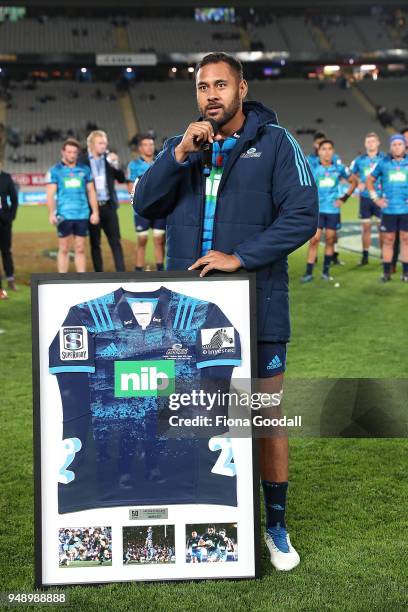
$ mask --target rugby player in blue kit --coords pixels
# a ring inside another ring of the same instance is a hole
[[[360,202],[359,215],[362,222],[362,257],[360,265],[363,266],[368,264],[369,250],[371,243],[371,220],[373,216],[380,223],[381,215],[381,208],[371,199],[365,183],[366,178],[372,171],[380,160],[386,155],[379,150],[380,142],[378,135],[373,132],[369,132],[365,138],[365,145],[366,153],[358,156],[351,162],[350,169],[359,179]],[[380,233],[380,246],[382,241]]]
[[[382,257],[383,261],[383,275],[380,280],[386,282],[391,280],[391,270],[394,245],[398,232],[400,239],[400,255],[403,269],[401,278],[402,282],[408,282],[408,156],[406,152],[406,142],[404,136],[400,134],[394,134],[390,139],[390,146],[389,153],[381,160],[367,177],[366,183],[372,200],[382,209],[382,214],[380,230],[383,235]],[[377,179],[382,184],[382,196],[377,193],[376,186]]]
[[[313,174],[318,188],[319,206],[319,219],[317,232],[314,237],[310,240],[307,259],[306,273],[301,280],[302,284],[313,280],[313,270],[322,233],[325,229],[325,252],[322,275],[322,280],[331,280],[329,270],[332,259],[337,233],[341,226],[340,217],[340,208],[347,200],[354,191],[358,183],[357,179],[342,163],[333,163],[334,149],[334,144],[331,140],[327,139],[321,142],[319,146],[319,163],[314,168]],[[342,180],[348,182],[350,186],[346,194],[339,196],[340,184]]]
[[[69,264],[69,248],[72,235],[74,238],[75,267],[77,272],[86,272],[86,264],[85,241],[89,231],[89,222],[95,225],[99,223],[99,214],[95,188],[89,167],[77,163],[81,147],[79,142],[74,139],[67,139],[63,144],[61,152],[62,160],[50,169],[47,178],[47,203],[50,224],[57,226],[58,240],[57,268],[60,273],[68,272]],[[57,195],[57,202],[54,201]]]

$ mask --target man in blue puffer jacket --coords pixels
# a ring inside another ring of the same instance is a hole
[[[167,270],[201,269],[201,277],[211,270],[233,272],[241,268],[257,273],[258,375],[261,380],[260,391],[271,394],[281,391],[286,358],[286,347],[290,334],[288,294],[287,256],[311,238],[316,233],[318,217],[318,197],[312,174],[299,145],[287,130],[279,126],[274,112],[257,102],[244,102],[248,87],[239,61],[224,53],[211,53],[203,58],[196,68],[196,93],[201,119],[190,124],[184,134],[169,139],[154,163],[136,185],[133,204],[136,212],[146,218],[167,217]],[[265,536],[273,565],[279,570],[290,570],[299,563],[299,556],[291,544],[285,522],[285,513],[288,473],[288,441],[284,435],[261,439],[261,473],[266,507],[267,529]],[[206,141],[212,143],[212,166],[203,168],[201,148]],[[216,135],[210,119],[219,126]]]

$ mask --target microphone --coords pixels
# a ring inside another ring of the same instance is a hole
[[[213,144],[207,141],[203,144],[201,148],[202,154],[202,159],[203,173],[205,176],[209,176],[211,172],[212,166],[212,160]],[[206,119],[211,125],[213,129],[214,136],[218,134],[219,128],[217,122],[210,118],[211,119]]]

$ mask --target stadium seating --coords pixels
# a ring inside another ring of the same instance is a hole
[[[26,89],[22,84],[17,84],[12,91],[12,107],[7,112],[7,126],[18,130],[23,141],[30,132],[42,130],[48,126],[54,129],[60,129],[64,132],[71,128],[84,144],[87,133],[86,125],[89,121],[97,124],[98,127],[107,131],[111,148],[116,148],[124,164],[129,158],[129,149],[127,145],[127,134],[118,102],[114,99],[108,100],[107,95],[115,96],[115,88],[114,84],[96,83],[78,83],[71,81],[53,81],[51,82],[38,82],[35,90]],[[8,170],[15,172],[43,172],[59,158],[60,141],[41,144],[23,144],[19,149],[19,154],[36,158],[37,162],[25,163],[14,163],[9,160],[14,150],[10,145],[6,145],[5,158]],[[55,100],[40,102],[39,97],[55,96]],[[97,99],[94,94],[98,88],[102,98]],[[78,92],[78,98],[72,97],[74,91]]]
[[[301,144],[304,151],[308,153],[312,146],[312,135],[297,134],[298,129],[313,128],[324,133],[335,142],[336,149],[345,163],[349,163],[363,147],[364,135],[370,131],[377,132],[384,144],[388,139],[388,134],[382,130],[380,125],[363,109],[353,95],[352,91],[343,89],[334,83],[327,83],[322,86],[315,81],[305,81],[290,79],[285,79],[273,82],[255,81],[251,82],[249,92],[251,98],[261,101],[266,105],[272,108],[277,112],[280,123],[294,133]],[[338,102],[346,102],[347,106],[337,107]],[[317,123],[316,119],[323,120]]]
[[[276,110],[280,123],[286,127],[296,135],[307,153],[311,149],[312,135],[298,135],[296,130],[309,128],[323,131],[335,141],[338,151],[345,162],[349,163],[362,148],[365,134],[370,131],[376,131],[384,143],[388,141],[388,136],[377,122],[363,109],[350,91],[342,89],[334,83],[327,83],[320,87],[317,82],[291,79],[284,79],[277,81],[249,81],[249,99],[255,99]],[[196,118],[198,114],[196,107],[193,82],[174,81],[169,83],[140,83],[133,89],[132,94],[135,110],[142,131],[152,128],[156,130],[158,146],[165,137],[183,132],[188,123]],[[336,103],[345,101],[348,106],[338,107]],[[315,119],[322,119],[321,124]],[[154,99],[149,98],[153,93]]]
[[[315,53],[319,51],[319,48],[314,39],[310,23],[303,18],[291,17],[280,17],[279,22],[281,29],[286,37],[290,52],[296,55],[303,52],[311,53]]]
[[[365,80],[360,83],[360,87],[368,97],[372,104],[376,106],[382,106],[387,108],[393,116],[395,107],[404,110],[408,118],[408,78],[388,77],[389,78],[379,79],[377,81]],[[399,119],[398,117],[394,117],[393,125],[397,129],[407,125],[408,121]]]
[[[157,19],[153,20],[143,19],[139,20],[130,20],[127,27],[129,48],[132,52],[149,51],[154,51],[158,53],[222,51],[227,48],[230,52],[234,52],[246,50],[241,38],[240,28],[236,25],[224,23],[217,24],[209,23],[198,23],[191,19]]]
[[[53,17],[43,21],[28,18],[15,22],[7,22],[0,23],[0,49],[2,53],[35,53],[66,52],[77,53],[84,52],[93,53],[114,51],[116,44],[113,26],[106,20],[100,19],[86,19],[82,18],[72,19]]]
[[[195,98],[195,89],[193,81],[169,81],[164,83],[140,83],[131,90],[132,99],[140,129],[143,133],[152,128],[154,128],[157,137],[156,142],[157,146],[161,145],[163,139],[176,134],[184,132],[187,124],[197,118],[199,114],[197,108]]]
[[[353,19],[354,26],[359,36],[364,43],[365,49],[367,51],[373,51],[394,48],[397,46],[397,42],[392,38],[392,33],[384,22],[367,17],[362,17],[358,16]]]

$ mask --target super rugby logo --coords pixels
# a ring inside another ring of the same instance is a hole
[[[227,327],[225,328],[219,328],[205,329],[201,330],[202,352],[204,354],[215,354],[225,352],[233,352],[235,347],[234,332],[234,327]]]
[[[63,361],[80,360],[84,360],[88,359],[88,341],[86,328],[82,326],[73,327],[64,327],[60,328],[60,359]]]
[[[115,397],[137,397],[160,396],[168,396],[174,392],[175,384],[175,362],[172,360],[158,360],[156,361],[114,361],[114,368],[115,386],[114,391]]]

